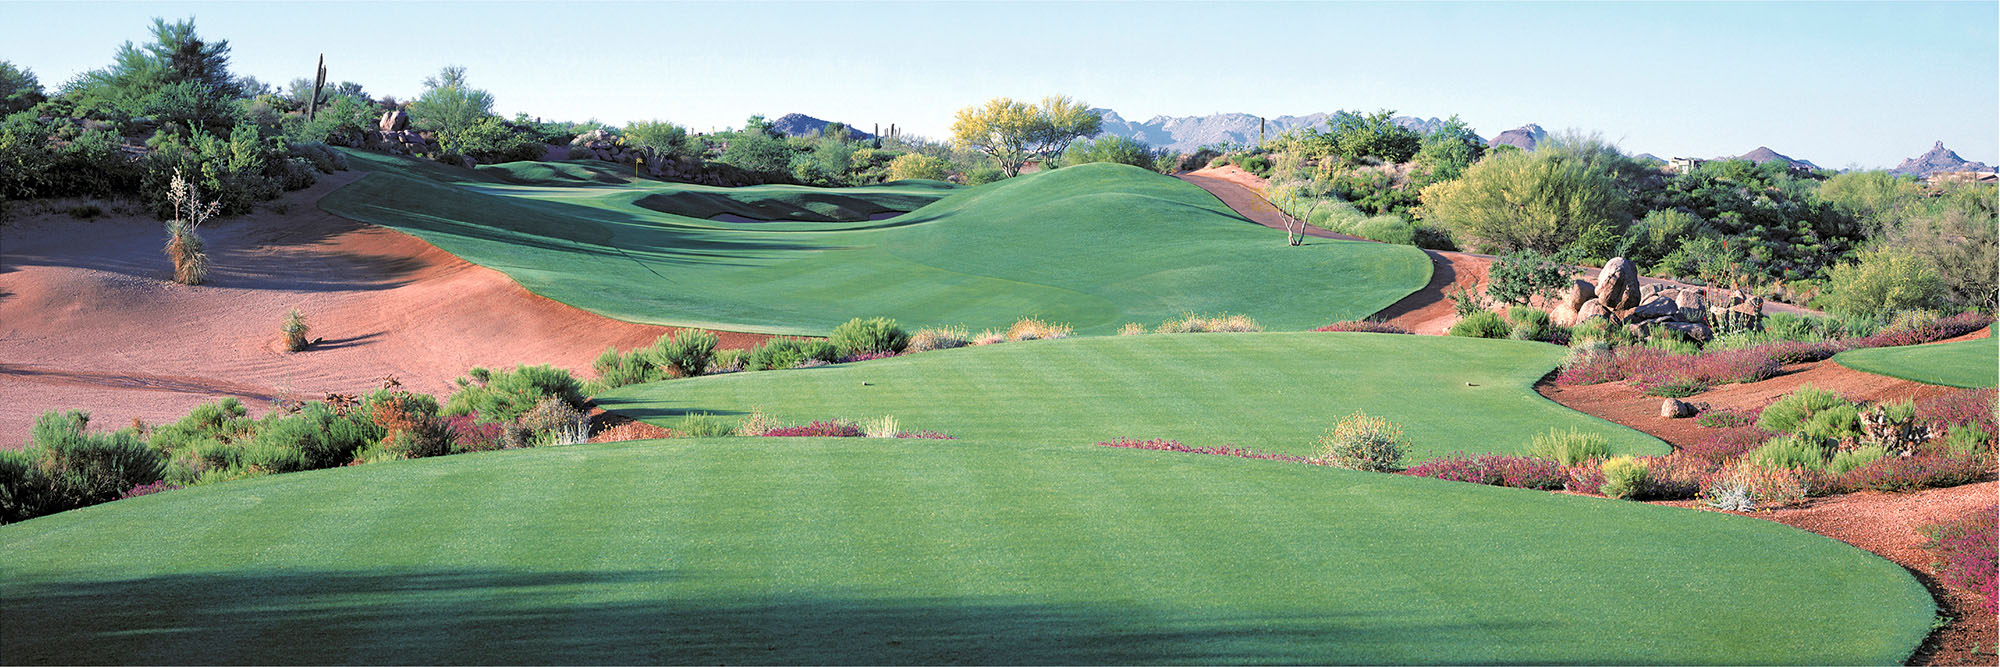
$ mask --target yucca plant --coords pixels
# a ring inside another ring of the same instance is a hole
[[[219,212],[219,202],[202,202],[197,188],[176,169],[170,182],[168,196],[175,217],[166,223],[169,238],[165,251],[174,266],[174,281],[191,286],[204,283],[211,268],[205,245],[196,232],[199,226]]]
[[[286,349],[292,352],[298,352],[304,350],[308,345],[308,335],[310,328],[301,310],[292,307],[287,313],[281,326],[281,330]]]

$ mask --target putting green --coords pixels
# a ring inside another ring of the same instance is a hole
[[[1946,343],[1850,350],[1835,356],[1836,363],[1852,369],[1929,384],[1969,388],[1992,387],[2000,383],[2000,339],[1989,334],[1983,338]]]
[[[1604,435],[1617,453],[1659,455],[1670,449],[1652,436],[1560,406],[1536,394],[1531,385],[1561,361],[1562,347],[1522,341],[1379,334],[1298,332],[1121,336],[1013,343],[935,352],[833,367],[747,373],[661,382],[617,389],[595,399],[606,409],[667,426],[690,411],[737,416],[758,408],[785,421],[894,416],[908,429],[931,429],[966,438],[1088,444],[1120,437],[1176,439],[1187,445],[1234,445],[1277,452],[1311,454],[1315,439],[1340,418],[1358,410],[1399,423],[1411,442],[1412,462],[1456,451],[1519,453],[1534,435],[1555,428],[1575,428]]]
[[[1151,325],[1185,313],[1246,313],[1271,329],[1298,330],[1373,314],[1426,284],[1431,265],[1415,247],[1316,240],[1291,248],[1270,230],[1243,220],[1196,186],[1133,167],[1109,164],[1080,165],[967,189],[947,189],[931,181],[839,190],[781,187],[726,189],[652,182],[609,185],[599,163],[519,163],[467,171],[416,160],[355,151],[348,154],[351,165],[374,173],[323,198],[320,206],[342,216],[406,231],[470,261],[501,270],[537,294],[616,318],[639,322],[776,333],[823,334],[851,317],[887,315],[910,325],[959,324],[973,328],[1002,327],[1026,315],[1073,324],[1079,333],[1110,333],[1128,321]],[[926,198],[939,199],[913,212],[885,220],[850,222],[729,222],[705,217],[731,212],[751,218],[811,214],[829,218],[898,210]]]
[[[1771,522],[1673,508],[1282,463],[1145,451],[939,441],[774,440],[668,441],[500,452],[335,469],[199,487],[102,505],[0,528],[0,657],[11,663],[1308,663],[1895,664],[1927,634],[1934,609],[1926,591],[1901,568],[1857,549]]]

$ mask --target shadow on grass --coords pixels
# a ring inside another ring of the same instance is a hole
[[[403,571],[246,571],[98,580],[8,581],[0,591],[0,658],[9,663],[377,663],[426,664],[497,663],[829,663],[833,664],[1263,662],[1302,663],[1393,660],[1397,645],[1510,632],[1510,628],[1474,623],[1394,625],[1396,618],[1236,617],[1189,614],[1166,619],[1150,608],[1027,602],[1002,598],[861,597],[799,593],[761,595],[761,582],[742,582],[743,593],[684,597],[674,593],[690,576],[673,571],[585,571],[439,570]]]

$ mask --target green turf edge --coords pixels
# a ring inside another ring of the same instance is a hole
[[[1935,609],[1927,592],[1903,569],[1856,548],[1775,523],[1743,517],[1626,502],[1221,457],[1093,448],[1067,452],[1107,466],[1028,466],[1030,489],[1053,490],[1034,481],[1078,470],[1238,480],[1243,491],[1263,490],[1275,498],[1296,498],[1298,483],[1346,479],[1345,484],[1310,486],[1342,507],[1375,515],[1447,516],[1476,526],[1496,520],[1500,507],[1518,509],[1523,519],[1492,524],[1548,533],[1546,562],[1522,563],[1526,570],[1475,577],[1462,585],[1536,572],[1549,577],[1491,589],[1500,607],[1452,608],[1459,625],[1426,629],[1419,618],[1405,618],[1422,636],[1387,649],[1378,631],[1355,636],[1351,647],[1308,633],[1319,613],[1278,627],[1246,626],[1224,608],[1188,610],[1203,620],[1160,616],[1158,606],[1126,608],[1112,616],[1043,617],[1008,607],[977,604],[978,597],[942,598],[906,610],[862,607],[852,620],[840,620],[836,609],[788,603],[743,609],[690,597],[693,609],[656,609],[674,600],[656,595],[644,607],[618,601],[676,585],[619,564],[612,551],[595,561],[608,570],[598,577],[561,577],[557,570],[481,571],[464,567],[467,550],[490,546],[524,558],[553,553],[589,558],[590,545],[571,540],[514,540],[498,531],[572,525],[554,519],[568,504],[538,508],[550,485],[499,486],[490,482],[539,475],[584,493],[577,508],[599,508],[612,517],[635,517],[626,508],[650,506],[653,500],[700,496],[706,460],[735,458],[746,448],[737,442],[679,440],[499,452],[301,473],[170,492],[47,517],[0,529],[0,636],[0,662],[538,662],[943,662],[952,657],[971,662],[1349,662],[1328,655],[1372,655],[1371,662],[1571,662],[1636,664],[1686,662],[1899,664],[1928,634]],[[1620,537],[1602,540],[1618,551],[1658,534],[1663,549],[1683,552],[1704,541],[1687,529],[1698,526],[1728,546],[1692,564],[1724,573],[1756,569],[1761,558],[1797,559],[1809,551],[1821,562],[1842,561],[1839,581],[1813,583],[1819,576],[1781,570],[1773,574],[1832,592],[1864,588],[1849,600],[1803,601],[1796,617],[1765,612],[1716,624],[1736,610],[1729,605],[1767,599],[1757,596],[1728,600],[1732,589],[1681,585],[1683,567],[1659,567],[1652,549],[1578,562],[1566,549],[1593,543],[1593,531],[1570,522],[1578,513],[1613,514],[1601,523]],[[1527,639],[1530,629],[1485,631],[1463,626],[1463,613],[1496,613],[1495,623],[1522,609],[1574,622],[1592,600],[1570,599],[1547,606],[1522,602],[1537,589],[1575,584],[1562,563],[1591,563],[1592,568],[1636,567],[1621,576],[1593,580],[1587,589],[1614,600],[1629,595],[1631,608],[1664,624],[1687,623],[1717,631],[1662,643],[1656,634],[1535,637],[1570,657],[1507,651],[1503,638]],[[920,456],[936,445],[887,441],[791,439],[750,446],[758,456],[781,450],[809,460],[788,469],[812,479],[830,470],[874,476],[880,468],[868,461],[842,466],[821,465],[856,448],[903,448]],[[693,637],[735,643],[663,652],[607,645],[644,639],[631,634],[633,624],[662,619],[711,624]],[[1188,525],[1223,531],[1243,526],[1211,511],[1205,520],[1197,513],[1154,513],[1160,536],[1113,531],[1096,539],[1141,540],[1150,550],[1200,547],[1183,541]],[[966,621],[956,636],[921,636],[912,649],[941,646],[955,652],[910,655],[866,640],[870,621],[937,622]],[[597,487],[663,478],[629,462],[637,456],[679,468],[690,482],[665,495],[599,494],[576,485],[579,462],[616,475],[583,475]],[[1098,485],[1087,479],[1061,490],[1061,497],[1096,498],[1130,487],[1141,506],[1178,495],[1205,511],[1237,491],[1183,487],[1172,489]],[[1350,514],[1309,502],[1289,511],[1256,515],[1287,535],[1311,539],[1292,525],[1335,525]],[[1848,617],[1821,610],[1825,605],[1852,607],[1880,620],[1861,647],[1855,635],[1805,620]],[[237,559],[296,564],[315,556],[365,568],[307,569],[259,579]],[[1445,503],[1459,509],[1440,515],[1402,504],[1353,503],[1380,496],[1365,489],[1404,489],[1417,505]],[[1742,634],[1787,636],[1795,649],[1816,652],[1773,655],[1765,644],[1709,645]],[[796,504],[781,485],[757,493],[770,496],[777,526],[812,528],[817,522],[787,520]],[[99,564],[84,550],[58,545],[93,539],[138,555]],[[330,528],[380,537],[367,545],[331,542],[332,552],[309,543]],[[973,494],[934,495],[960,478],[948,475],[931,487],[929,502],[946,502],[969,495],[962,504],[994,510],[990,500]],[[1457,548],[1484,552],[1479,532],[1425,552],[1451,563]],[[418,519],[434,509],[463,510],[501,525],[468,525],[464,518],[430,523]],[[95,632],[65,653],[52,648],[23,657],[21,647],[48,648],[52,629],[72,637]],[[1143,644],[1103,646],[1063,644],[1070,635],[1096,633],[1110,639],[1137,637]],[[1368,581],[1363,590],[1393,590],[1425,596],[1400,576]],[[636,525],[583,531],[578,537],[632,541]],[[436,491],[441,482],[507,497],[498,503]],[[1362,539],[1391,540],[1365,550],[1390,549],[1411,528],[1386,526]],[[286,536],[243,543],[269,533],[254,526],[217,525],[259,521],[287,525]],[[65,624],[72,612],[124,623],[98,629]],[[188,600],[208,607],[148,612],[146,602]],[[1407,631],[1392,614],[1374,613],[1353,618]],[[728,539],[778,540],[754,523]],[[1216,563],[1188,562],[1190,574],[1248,556],[1224,553]],[[1366,598],[1324,597],[1360,612],[1375,603]],[[1280,591],[1315,589],[1314,579],[1276,581]],[[182,554],[171,564],[138,563],[175,547]],[[32,575],[25,568],[38,560],[71,571]],[[1114,565],[1150,571],[1168,563],[1141,559]],[[737,526],[744,516],[734,514],[706,518],[715,526]],[[824,642],[836,648],[796,649],[783,639]],[[161,646],[204,646],[203,653],[161,653]],[[1384,651],[1406,650],[1422,659],[1384,660]],[[1265,604],[1265,598],[1228,596],[1228,605]],[[1308,642],[1344,653],[1315,654],[1294,645]],[[753,600],[783,601],[790,597],[759,598],[755,589],[731,589]],[[271,517],[275,511],[307,512],[295,521]],[[1448,575],[1419,568],[1416,582]],[[382,507],[397,507],[385,517],[357,516],[357,509],[383,514]],[[928,458],[947,461],[976,452],[959,451]],[[414,540],[394,539],[396,529],[422,534]],[[1317,557],[1296,551],[1274,563]],[[1017,625],[1060,618],[1090,622]],[[930,537],[918,511],[915,536]],[[409,567],[411,560],[457,567]],[[328,647],[329,642],[357,642],[366,646]],[[1305,568],[1337,576],[1343,569]],[[908,460],[907,454],[886,459],[891,465]],[[409,591],[424,592],[424,599],[409,601]],[[989,446],[980,455],[1007,454]],[[1718,659],[1715,651],[1743,651]],[[803,518],[827,515],[809,508]]]
[[[1836,363],[1849,369],[1927,384],[1965,388],[1982,388],[2000,385],[2000,338],[1996,338],[1989,327],[1987,337],[1953,342],[1894,347],[1870,348],[1844,351],[1834,356]]]

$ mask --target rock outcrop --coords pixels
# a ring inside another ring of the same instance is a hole
[[[1651,336],[1658,330],[1673,331],[1698,341],[1708,341],[1719,330],[1761,330],[1763,298],[1744,292],[1732,292],[1727,304],[1711,304],[1705,288],[1654,283],[1642,285],[1633,264],[1623,258],[1612,258],[1602,269],[1595,284],[1577,279],[1550,308],[1550,320],[1569,327],[1592,318],[1604,317],[1613,325],[1622,325],[1634,335]]]
[[[1620,311],[1636,307],[1640,302],[1640,280],[1635,266],[1622,256],[1608,261],[1599,273],[1595,291],[1597,297],[1607,310]]]

